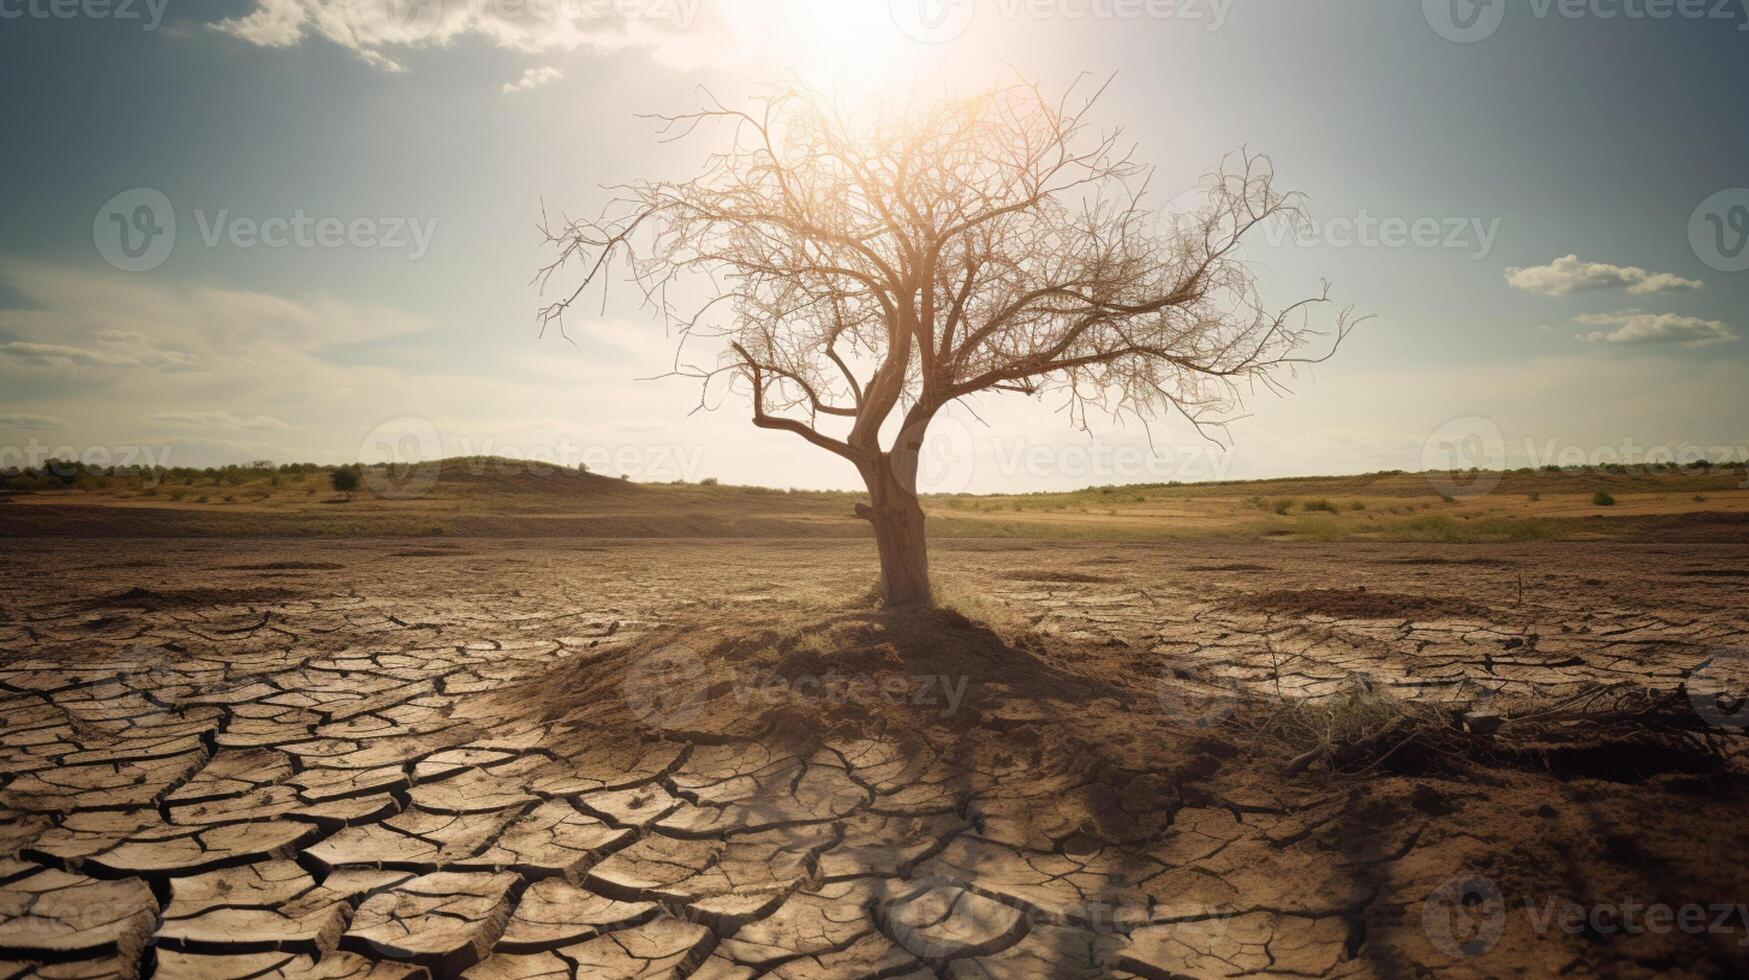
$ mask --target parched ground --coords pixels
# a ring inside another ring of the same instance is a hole
[[[749,977],[1740,976],[1749,970],[1749,784],[1744,753],[1749,546],[1588,542],[1509,545],[951,542],[934,557],[948,612],[909,614],[876,610],[866,595],[873,549],[863,542],[12,540],[8,539],[0,606],[0,977]]]

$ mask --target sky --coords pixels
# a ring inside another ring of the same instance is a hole
[[[201,466],[262,459],[332,463],[406,455],[508,454],[630,476],[848,490],[860,484],[850,466],[786,433],[753,429],[744,400],[700,410],[695,382],[667,377],[674,339],[622,289],[567,323],[572,342],[538,329],[536,271],[554,257],[538,231],[543,214],[591,214],[605,202],[604,184],[695,172],[708,143],[662,144],[647,113],[696,109],[705,91],[732,105],[787,73],[845,92],[932,83],[966,90],[1023,76],[1058,92],[1083,72],[1112,80],[1092,119],[1123,132],[1155,170],[1153,202],[1166,207],[1239,147],[1271,156],[1280,184],[1308,195],[1309,227],[1264,229],[1246,251],[1268,298],[1291,301],[1330,281],[1332,299],[1371,317],[1330,360],[1292,379],[1290,394],[1252,393],[1219,444],[1182,420],[1097,419],[1082,433],[1055,402],[1006,393],[949,409],[931,430],[921,483],[932,491],[1013,492],[1118,483],[1749,455],[1749,138],[1740,99],[1749,88],[1749,0],[1424,0],[217,0],[0,0],[0,417],[0,467],[49,456]]]

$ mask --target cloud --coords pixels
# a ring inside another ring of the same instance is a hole
[[[577,336],[581,351],[555,337],[539,340],[531,329],[518,339],[452,329],[457,321],[344,298],[217,288],[0,256],[0,287],[15,300],[0,301],[0,344],[21,343],[34,359],[42,346],[102,351],[142,344],[183,355],[177,363],[135,368],[50,368],[0,355],[1,408],[71,418],[67,439],[81,445],[176,445],[176,465],[204,465],[264,458],[329,462],[357,460],[366,434],[384,420],[413,416],[437,422],[447,439],[534,448],[558,445],[565,434],[577,446],[706,445],[732,459],[726,437],[746,426],[739,413],[722,415],[713,429],[686,415],[699,396],[691,379],[637,382],[672,366],[673,350],[658,325],[620,321],[591,323],[600,335]],[[640,419],[669,419],[671,428],[658,436],[625,434],[619,425]],[[566,429],[531,430],[528,419],[570,420]],[[360,342],[393,338],[385,350]],[[544,372],[522,369],[523,360],[543,366]],[[603,418],[601,405],[616,407]]]
[[[1622,288],[1635,295],[1649,295],[1679,290],[1702,288],[1703,282],[1665,273],[1652,273],[1642,268],[1581,261],[1574,255],[1568,255],[1543,266],[1506,269],[1506,277],[1509,284],[1520,290],[1551,296],[1565,296],[1588,291]]]
[[[65,420],[55,417],[26,413],[13,413],[9,414],[0,414],[0,429],[25,430],[48,430],[64,428],[71,424]]]
[[[1579,335],[1583,340],[1625,344],[1678,344],[1695,347],[1734,340],[1737,335],[1730,327],[1721,322],[1671,314],[1652,314],[1634,310],[1611,314],[1592,314],[1576,317],[1575,322],[1589,326],[1614,327],[1612,331],[1597,331]]]
[[[349,303],[323,295],[295,298],[256,291],[205,287],[173,287],[154,281],[37,262],[0,259],[0,279],[29,305],[0,310],[0,335],[12,340],[0,343],[0,359],[52,366],[79,364],[137,367],[212,367],[232,359],[262,362],[289,349],[312,355],[339,346],[408,335],[430,327],[428,322],[393,308]]]
[[[248,417],[239,417],[223,410],[205,411],[178,411],[158,412],[147,417],[147,421],[161,425],[179,428],[231,431],[250,430],[283,430],[289,428],[287,424],[277,419],[264,415],[256,415]]]
[[[637,47],[650,48],[662,62],[685,68],[710,59],[723,45],[710,39],[722,33],[722,17],[714,11],[700,24],[704,0],[477,0],[258,0],[251,13],[212,24],[214,29],[262,47],[290,47],[316,35],[343,47],[367,63],[388,72],[406,71],[397,50],[447,46],[467,36],[477,36],[500,48],[526,53],[588,49],[608,52]]]
[[[512,94],[533,89],[563,78],[564,74],[561,69],[549,66],[526,69],[517,80],[503,85],[501,91],[506,94]]]
[[[81,346],[28,341],[11,341],[0,344],[0,358],[33,367],[91,366],[96,367],[136,367],[190,365],[199,359],[191,353],[164,348],[157,339],[142,333],[111,329],[95,331],[88,346]]]

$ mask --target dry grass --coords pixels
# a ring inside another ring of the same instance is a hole
[[[325,472],[168,475],[156,484],[137,476],[82,478],[70,487],[0,495],[22,533],[60,533],[58,525],[83,523],[110,533],[137,533],[130,524],[169,534],[369,536],[403,535],[624,537],[861,536],[867,528],[851,514],[860,494],[679,483],[640,483],[516,461],[469,459],[445,461],[434,483],[416,493],[378,495],[371,480],[351,501],[332,492]],[[1706,471],[1509,472],[1486,494],[1445,498],[1426,475],[1399,473],[1244,482],[1098,487],[1063,493],[931,496],[924,500],[933,536],[1032,538],[1064,540],[1269,539],[1324,541],[1500,542],[1607,537],[1640,532],[1650,522],[1681,520],[1693,514],[1749,516],[1749,483],[1738,468]],[[40,511],[32,528],[27,510],[46,505],[78,509],[54,521]]]

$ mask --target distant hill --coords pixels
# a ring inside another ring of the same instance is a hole
[[[0,534],[11,536],[304,536],[681,537],[860,536],[868,530],[851,512],[861,494],[692,483],[642,483],[536,462],[489,457],[457,457],[411,467],[365,467],[360,489],[349,497],[330,488],[330,467],[300,464],[144,473],[83,468],[19,473],[0,478]],[[1749,511],[1749,478],[1739,466],[1510,471],[1503,473],[1388,473],[1212,483],[1103,486],[1068,492],[928,496],[924,500],[933,536],[1140,539],[1197,537],[1299,540],[1529,540],[1617,536],[1741,540]]]

